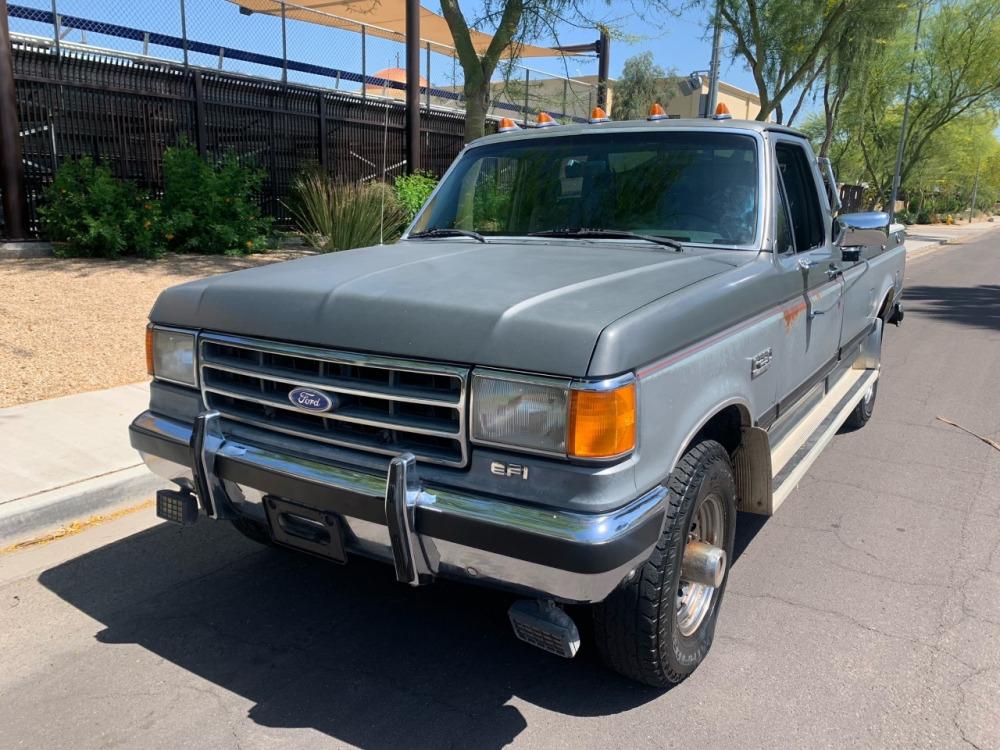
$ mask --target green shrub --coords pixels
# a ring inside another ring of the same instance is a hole
[[[56,247],[57,254],[67,256],[116,258],[130,253],[142,257],[156,257],[162,252],[165,239],[158,204],[140,193],[133,183],[115,178],[104,164],[95,164],[89,156],[77,160],[65,161],[59,168],[52,184],[45,189],[43,202],[39,209],[43,233],[50,240],[63,244]]]
[[[417,171],[411,174],[400,176],[395,179],[394,186],[395,195],[406,216],[405,223],[409,224],[426,202],[438,183],[438,179],[430,172]]]
[[[479,184],[473,197],[473,224],[479,231],[499,232],[508,226],[511,208],[511,191],[500,186],[497,180],[488,178]]]
[[[325,251],[337,251],[395,241],[399,236],[407,220],[392,188],[380,183],[349,185],[336,184],[324,173],[314,170],[301,175],[293,182],[291,201],[287,205],[312,246]]]
[[[261,216],[258,198],[265,176],[264,171],[243,166],[231,152],[213,165],[206,163],[193,146],[183,143],[164,152],[164,178],[163,213],[171,248],[181,252],[212,254],[253,252],[263,248],[271,228],[271,218]]]

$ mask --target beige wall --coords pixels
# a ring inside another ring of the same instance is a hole
[[[734,119],[755,119],[760,110],[759,96],[720,80],[718,102],[725,103]],[[563,86],[562,79],[543,79],[530,82],[530,103],[533,108],[540,105],[543,110],[546,106],[556,111],[561,111]],[[589,84],[594,88],[580,86],[571,90],[567,98],[568,115],[589,118],[589,106],[596,102],[597,76],[583,76],[576,79],[582,83]],[[698,118],[701,96],[708,94],[708,80],[703,77],[702,89],[685,96],[679,89],[670,101],[663,104],[667,114],[687,118]],[[614,83],[612,79],[608,93],[608,111],[610,113],[614,98]]]
[[[589,117],[591,109],[596,103],[597,95],[597,76],[582,76],[568,82],[557,78],[546,78],[539,74],[532,74],[529,80],[527,92],[528,96],[529,111],[564,112],[563,106],[565,101],[565,113],[572,117]],[[492,96],[494,101],[501,100],[516,106],[519,111],[495,108],[490,113],[499,117],[512,117],[520,121],[525,95],[523,79],[513,79],[508,86],[501,82],[492,84]],[[431,96],[432,104],[445,107],[456,108],[456,101]],[[437,86],[444,90],[461,91],[461,87]],[[609,107],[613,99],[613,90],[609,88],[608,95]]]
[[[720,81],[719,86],[718,102],[726,104],[733,118],[751,120],[755,119],[760,110],[760,102],[758,96],[752,92],[746,91],[727,83]],[[700,115],[701,96],[708,94],[708,85],[707,80],[703,79],[702,89],[685,96],[679,91],[671,101],[664,106],[668,114],[688,118],[694,118]]]
[[[578,84],[571,83],[564,85],[563,79],[545,78],[534,78],[529,81],[528,95],[530,111],[539,110],[554,112],[562,112],[565,91],[566,113],[572,117],[587,118],[596,101],[597,76],[583,76],[577,78]],[[759,99],[756,94],[720,81],[718,101],[726,104],[734,119],[755,119],[760,109]],[[668,115],[686,118],[696,118],[700,116],[701,97],[708,94],[707,79],[703,79],[702,89],[685,96],[680,90],[667,102],[661,102]],[[510,91],[504,92],[503,84],[494,84],[494,99],[506,97],[520,107],[524,100],[524,84],[520,80],[511,84]],[[439,106],[455,108],[456,104],[454,100],[432,98],[432,103]],[[494,109],[491,114],[520,119],[520,113],[512,113],[508,110]],[[614,98],[614,83],[612,79],[608,93],[608,109],[610,113]]]

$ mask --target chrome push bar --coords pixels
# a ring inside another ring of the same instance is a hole
[[[138,416],[130,427],[131,442],[153,472],[196,494],[205,514],[212,519],[267,518],[261,503],[269,496],[303,508],[303,517],[325,514],[338,517],[349,550],[392,562],[398,581],[418,586],[444,575],[574,602],[600,601],[649,554],[661,533],[668,489],[656,485],[617,510],[591,514],[529,504],[500,497],[477,494],[422,481],[414,455],[407,453],[391,458],[385,474],[308,457],[308,444],[297,450],[236,440],[223,434],[224,420],[217,411],[207,410],[195,417],[194,424],[148,411]]]

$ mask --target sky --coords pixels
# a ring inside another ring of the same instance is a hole
[[[644,17],[633,12],[631,3],[595,1],[589,8],[590,17],[609,19],[626,38],[612,40],[611,76],[617,77],[627,57],[647,50],[652,51],[656,62],[665,69],[684,74],[709,67],[712,40],[705,31],[709,10],[705,7],[691,9],[675,19],[662,14]],[[185,0],[189,39],[281,57],[280,21],[273,17],[240,15],[236,6],[225,0]],[[80,17],[180,37],[181,30],[178,0],[57,0],[59,15]],[[287,28],[288,58],[360,73],[360,34],[289,20]],[[368,74],[396,65],[403,55],[403,46],[392,41],[369,38],[366,49]],[[142,43],[107,35],[68,30],[66,40],[73,42],[85,41],[91,45],[142,52]],[[721,79],[743,88],[755,89],[750,75],[738,61],[734,65],[724,53]],[[446,57],[434,55],[431,61],[431,86],[451,85],[454,66]],[[270,77],[279,76],[281,70],[223,58],[222,67],[226,70]],[[53,27],[49,25],[11,17],[11,31],[51,37]],[[596,31],[563,26],[559,42],[564,44],[583,43],[596,39]],[[570,76],[597,74],[595,58],[568,60]],[[532,59],[526,63],[532,68],[555,73],[565,73],[565,63],[558,59]],[[8,4],[50,11],[51,0],[13,0]],[[330,80],[295,72],[289,78],[308,84],[330,86]],[[217,54],[196,54],[191,56],[195,64],[217,67],[220,61]],[[471,20],[479,15],[482,0],[467,0],[460,5]],[[148,51],[152,56],[179,59],[180,50],[154,46]],[[440,13],[438,0],[424,0],[426,8]],[[539,39],[540,44],[553,43],[552,39]]]
[[[672,69],[683,75],[696,70],[708,70],[711,56],[711,34],[705,31],[711,17],[708,7],[695,7],[676,17],[651,11],[643,15],[633,12],[631,3],[611,3],[610,8],[603,2],[590,3],[588,14],[595,18],[607,18],[624,38],[612,39],[611,76],[616,77],[620,75],[623,64],[631,56],[650,50],[657,64],[668,71]],[[724,48],[722,56],[721,78],[727,82],[740,87],[755,90],[752,77],[740,62],[732,63],[728,51]],[[585,30],[567,27],[561,34],[560,44],[591,42],[596,35]],[[571,67],[571,75],[596,74],[596,64],[588,62]],[[558,63],[548,63],[552,70],[558,69]],[[465,3],[471,8],[479,3]],[[531,61],[532,67],[539,63]]]

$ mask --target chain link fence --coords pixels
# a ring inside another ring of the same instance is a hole
[[[179,143],[192,143],[206,159],[229,152],[266,172],[260,205],[282,225],[291,223],[286,204],[293,179],[305,169],[319,167],[339,181],[391,180],[405,171],[404,37],[351,22],[337,24],[310,22],[312,16],[287,3],[297,17],[241,12],[239,5],[223,0],[22,0],[8,5],[30,231],[38,234],[38,206],[45,189],[64,160],[89,156],[154,194],[162,189],[163,150]],[[464,121],[462,69],[448,49],[424,43],[421,48],[422,105],[420,155],[422,168],[441,175],[463,146]],[[505,63],[494,78],[491,115],[528,122],[542,109],[563,120],[584,119],[596,98],[595,84],[550,74],[521,65]],[[265,6],[279,0],[251,0]]]
[[[227,0],[41,0],[20,0],[8,4],[11,33],[49,40],[56,47],[91,49],[180,63],[198,68],[344,92],[363,98],[402,100],[405,96],[405,39],[401,34],[343,19],[326,11],[307,8],[288,0],[255,0],[253,5],[263,10],[251,11]],[[502,63],[493,77],[491,117],[510,117],[527,122],[543,109],[562,121],[585,120],[597,98],[596,80],[577,80],[517,63]],[[440,46],[422,42],[421,57],[422,102],[425,108],[464,113],[462,69],[453,55]]]

